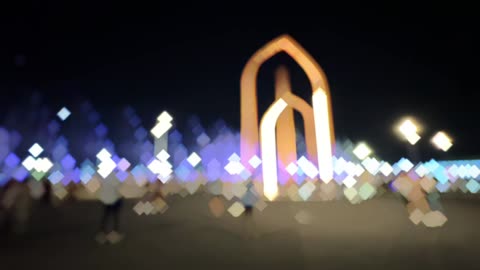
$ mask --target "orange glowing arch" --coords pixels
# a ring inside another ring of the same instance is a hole
[[[258,112],[257,103],[257,78],[258,72],[262,64],[275,55],[281,52],[285,52],[297,62],[307,75],[312,88],[312,92],[321,91],[325,94],[328,114],[329,139],[331,140],[331,148],[335,142],[332,110],[330,98],[330,92],[327,79],[322,69],[308,53],[292,38],[288,35],[282,35],[267,44],[256,52],[245,65],[241,78],[241,144],[240,148],[241,157],[243,162],[247,161],[253,156],[258,154],[259,142]]]

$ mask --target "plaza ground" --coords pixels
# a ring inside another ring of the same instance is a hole
[[[234,219],[227,211],[221,218],[214,218],[208,208],[209,197],[205,195],[195,195],[184,198],[175,195],[168,200],[170,207],[163,215],[139,216],[131,209],[136,201],[128,201],[123,208],[122,225],[126,239],[115,245],[99,245],[94,239],[101,213],[101,205],[97,202],[68,202],[55,209],[39,204],[35,205],[28,232],[23,235],[1,235],[0,254],[1,269],[166,269],[297,269],[431,269],[479,269],[478,254],[480,247],[480,199],[443,199],[442,203],[449,221],[443,227],[433,229],[415,225],[409,221],[404,205],[399,199],[387,195],[353,206],[346,201],[320,202],[272,202],[260,213],[256,208],[251,218],[243,216]],[[302,210],[308,219],[305,225],[300,223],[295,217]]]

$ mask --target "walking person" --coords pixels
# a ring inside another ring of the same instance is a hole
[[[116,179],[107,178],[102,184],[98,193],[99,199],[103,205],[103,211],[101,220],[100,225],[100,232],[98,233],[96,238],[99,243],[103,244],[107,242],[107,241],[113,244],[120,242],[124,237],[124,235],[120,233],[120,214],[122,209],[123,203],[123,199],[121,195],[118,190],[119,184]]]
[[[245,235],[247,239],[252,238],[257,234],[255,232],[256,228],[255,223],[253,215],[254,207],[255,204],[258,200],[258,196],[255,190],[254,189],[253,183],[250,182],[246,184],[247,190],[246,192],[242,198],[242,202],[245,209],[244,213],[245,231]]]

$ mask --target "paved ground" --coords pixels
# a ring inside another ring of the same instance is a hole
[[[480,269],[478,258],[480,247],[480,201],[452,199],[442,201],[449,220],[443,228],[431,229],[414,225],[408,220],[403,203],[392,197],[384,197],[353,206],[346,201],[302,203],[280,202],[270,204],[262,213],[256,212],[251,220],[245,217],[233,218],[228,212],[222,218],[215,218],[209,213],[206,196],[197,195],[186,198],[170,198],[170,208],[164,215],[148,216],[139,216],[131,210],[133,202],[125,204],[123,216],[123,227],[127,237],[117,245],[98,245],[94,240],[101,210],[100,205],[92,202],[69,203],[55,209],[36,205],[29,232],[21,236],[3,235],[0,241],[0,253],[1,269],[161,269],[167,267],[171,269],[291,269],[356,269],[360,268],[381,269]],[[294,217],[301,209],[312,215],[311,224],[305,225],[299,224]]]

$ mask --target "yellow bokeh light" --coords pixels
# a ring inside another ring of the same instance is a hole
[[[400,125],[399,129],[401,133],[407,136],[417,132],[418,129],[416,125],[409,119],[407,119]]]
[[[367,144],[362,142],[357,145],[353,151],[353,152],[360,160],[364,160],[367,157],[372,153],[372,151],[368,146]]]
[[[413,145],[417,143],[421,138],[418,133],[420,128],[418,124],[413,120],[409,118],[403,120],[401,124],[398,126],[398,130],[403,138],[407,140],[409,143]]]
[[[441,132],[441,130],[439,133],[438,131],[432,139],[432,143],[438,148],[446,152],[447,151],[450,149],[453,144],[451,139],[445,132]]]

